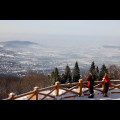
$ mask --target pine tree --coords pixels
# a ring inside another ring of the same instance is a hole
[[[95,65],[94,60],[91,64],[91,66],[89,70],[89,72],[93,74],[94,76],[95,74]]]
[[[78,62],[76,60],[75,66],[73,70],[73,82],[78,82],[78,81],[80,78],[80,70],[78,64]]]
[[[60,81],[60,78],[58,69],[57,66],[51,74],[51,79],[52,77],[53,84],[58,81]]]
[[[97,65],[95,72],[97,80],[98,80],[99,74],[99,69]]]
[[[59,80],[59,75],[58,68],[56,67],[54,72],[55,82],[59,81],[60,79]]]
[[[65,74],[66,82],[72,82],[72,79],[70,67],[67,65],[65,69]]]
[[[54,70],[51,74],[51,80],[54,85],[55,82],[54,72]]]
[[[99,74],[99,69],[97,65],[96,69],[96,73]]]
[[[100,70],[99,77],[100,82],[103,78],[106,72],[108,72],[108,70],[105,65],[106,64],[103,64]]]
[[[61,84],[65,84],[66,82],[66,78],[65,74],[62,74],[60,77],[60,82]]]

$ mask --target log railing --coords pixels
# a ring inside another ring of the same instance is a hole
[[[84,81],[81,79],[80,78],[79,82],[65,84],[61,84],[58,82],[55,83],[55,85],[48,87],[40,89],[38,88],[40,87],[34,87],[34,90],[20,95],[15,95],[14,93],[10,93],[9,96],[9,98],[3,100],[16,100],[22,97],[26,97],[28,101],[29,100],[31,99],[34,100],[43,100],[48,97],[54,99],[52,100],[56,100],[59,97],[61,99],[73,97],[79,96],[80,98],[83,93],[83,95],[87,95],[86,93],[89,91],[87,83],[87,81],[82,82]],[[102,81],[95,81],[94,90],[98,91],[102,93],[104,92],[104,82]],[[111,91],[117,88],[118,89],[120,89],[120,84],[116,85],[113,85],[119,83],[120,83],[120,79],[119,81],[117,80],[111,80],[111,88],[109,88],[109,91]],[[72,93],[74,95],[67,95],[68,93]],[[49,90],[48,93],[44,93],[45,91]],[[120,92],[110,92],[113,93],[120,93]],[[39,95],[44,97],[40,98],[39,98]],[[60,93],[60,88],[62,91],[62,93]],[[76,91],[74,91],[74,89],[79,89]],[[51,93],[52,93],[54,92],[54,93],[52,96]],[[69,89],[66,87],[70,87]],[[85,89],[82,88],[87,88]]]

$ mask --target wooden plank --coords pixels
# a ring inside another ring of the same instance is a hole
[[[35,94],[34,92],[33,94],[27,95],[27,98],[31,97],[34,93]]]
[[[94,81],[95,84],[99,83],[103,83],[103,81]],[[83,82],[83,84],[87,84],[89,82],[87,81],[88,82]]]
[[[70,84],[60,84],[59,87],[70,86],[79,84],[77,83],[72,83]]]
[[[68,90],[72,90],[78,87],[78,85],[77,85],[75,86],[74,86]]]
[[[69,88],[70,91],[78,87],[79,86],[76,86],[72,87],[70,90]],[[64,90],[67,92],[62,93],[60,96],[64,95],[69,92],[65,90],[67,89]],[[62,89],[64,88],[59,88]]]
[[[118,88],[119,90],[120,85],[116,86],[118,85],[111,85],[111,87]]]
[[[73,91],[72,90],[78,87],[78,85],[75,86],[69,89],[69,90]],[[64,95],[69,92],[67,92],[67,91],[63,93],[60,95]],[[60,87],[60,89],[61,89],[61,88]]]
[[[38,94],[46,96],[47,94],[42,93],[38,93]],[[49,97],[54,98],[55,98],[55,96],[49,95],[48,94]]]
[[[101,90],[96,88],[93,90],[95,90],[99,91],[103,93],[103,90]]]
[[[85,93],[89,91],[89,89],[84,91],[82,92]]]
[[[88,85],[84,85],[83,83],[83,86],[88,88]]]
[[[103,81],[94,81],[95,85],[97,83],[103,83]]]
[[[115,87],[111,88],[108,90],[110,91],[115,89]],[[120,89],[120,88],[116,88],[118,89]]]
[[[55,86],[45,87],[47,88],[38,89],[38,92],[46,91],[47,90],[55,88],[57,86],[53,85]]]
[[[119,81],[115,80],[111,80],[111,83],[120,83],[120,79]]]
[[[110,88],[109,91],[113,90],[114,88],[115,90],[114,86],[113,88]]]
[[[48,94],[44,96],[41,100],[43,100],[55,90],[55,88],[53,88]]]
[[[111,87],[120,87],[120,85],[115,85],[111,84]]]
[[[30,96],[29,97],[27,100],[30,100],[35,94],[35,93]]]
[[[119,86],[114,86],[114,88],[119,88]]]
[[[98,87],[102,85],[102,82],[101,84],[95,85],[94,88]]]
[[[101,83],[99,84],[94,86],[95,88],[101,86],[103,84]],[[83,84],[84,87],[88,87],[88,85]]]
[[[75,86],[71,88],[68,90],[72,90],[78,87],[79,86]],[[65,92],[60,95],[60,96],[65,94],[69,92]],[[61,89],[61,88],[60,87],[60,89]]]
[[[70,90],[63,88],[59,88],[63,90],[64,90],[68,93],[69,92],[76,94],[79,94],[77,92]]]
[[[2,99],[3,100],[10,100],[9,96],[8,98]]]
[[[111,87],[114,87],[116,85],[111,84]]]
[[[18,95],[14,97],[15,99],[23,97],[31,94],[35,93],[35,91],[32,91]]]
[[[83,84],[88,84],[88,82],[83,82]]]

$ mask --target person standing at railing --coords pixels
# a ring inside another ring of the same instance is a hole
[[[86,78],[88,82],[88,86],[90,94],[88,97],[89,98],[93,98],[94,96],[94,92],[93,88],[95,79],[97,79],[94,77],[96,76],[91,73],[88,74],[90,75]]]
[[[104,97],[108,97],[108,91],[110,86],[111,88],[111,85],[110,78],[109,78],[107,73],[105,73],[105,75],[103,79],[104,83],[104,88],[105,86],[104,91]]]

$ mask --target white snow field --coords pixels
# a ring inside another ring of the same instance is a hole
[[[74,94],[68,93],[62,96],[60,96],[53,98],[47,97],[43,100],[120,100],[120,93],[110,93],[113,92],[119,92],[120,90],[119,89],[115,89],[113,90],[108,92],[108,97],[104,97],[102,93],[98,91],[94,90],[94,98],[88,98],[89,93],[88,91],[87,93],[88,95],[84,95],[83,92],[80,98],[79,96],[68,98],[63,98],[66,96],[72,96],[76,94]],[[23,97],[16,99],[17,100],[27,100],[27,96]],[[60,89],[59,91],[59,95],[63,93],[64,92],[66,91]],[[43,95],[39,95],[38,97],[38,101],[39,100],[44,97]],[[43,92],[40,93],[45,93],[46,94],[50,92],[51,91],[47,90]],[[51,95],[55,96],[55,92],[54,90],[51,94]],[[82,88],[82,91],[87,90],[87,88]],[[78,92],[78,89],[77,89],[72,90]],[[33,98],[32,98],[29,100],[33,100]]]

